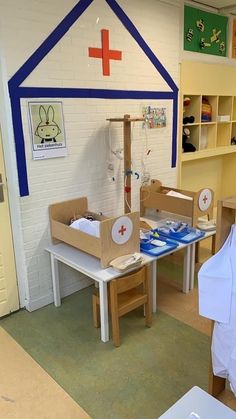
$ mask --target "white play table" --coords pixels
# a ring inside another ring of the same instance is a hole
[[[55,245],[49,245],[45,250],[50,253],[54,301],[55,306],[60,306],[61,304],[58,265],[58,261],[59,261],[88,276],[98,283],[99,287],[100,305],[101,329],[101,340],[106,343],[109,339],[108,307],[107,292],[107,283],[113,279],[123,275],[111,268],[102,269],[100,265],[100,260],[97,258],[64,243],[60,243]],[[188,294],[190,287],[190,273],[192,268],[191,259],[193,251],[192,245],[180,244],[177,248],[169,252],[156,257],[147,255],[142,253],[144,260],[143,264],[151,263],[152,267],[151,271],[152,275],[151,281],[152,285],[152,302],[153,312],[156,312],[156,292],[157,260],[182,249],[185,249],[183,269],[183,292]]]
[[[180,399],[162,415],[158,419],[236,419],[236,413],[231,409],[223,404],[223,403],[216,399],[200,388],[195,386],[190,390]]]

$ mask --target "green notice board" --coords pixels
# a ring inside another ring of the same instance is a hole
[[[202,53],[222,56],[226,56],[227,38],[227,29],[228,19],[227,17],[203,11],[189,6],[184,6],[184,50]]]

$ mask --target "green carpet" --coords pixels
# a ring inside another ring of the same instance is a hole
[[[165,280],[165,282],[168,278],[174,286],[175,285],[182,289],[183,277],[183,251],[182,254],[182,258],[177,259],[177,257],[173,258],[172,255],[165,257],[159,260],[157,264],[158,277],[159,279],[161,278]],[[196,271],[194,274],[194,287],[198,288],[198,274]]]
[[[115,348],[111,341],[105,344],[100,341],[100,330],[94,329],[92,323],[92,306],[91,302],[92,286],[64,299],[61,307],[57,308],[51,305],[31,313],[23,310],[1,320],[0,324],[87,412],[94,419],[156,419],[187,391],[193,386],[197,385],[206,390],[208,380],[209,338],[203,334],[161,312],[154,316],[152,328],[145,328],[141,310],[133,312],[121,319],[121,344],[120,348]]]
[[[167,278],[171,279],[171,282],[182,287],[183,277],[183,263],[180,264],[178,260],[174,259],[174,261],[172,255],[170,255],[159,260],[157,264],[157,266],[158,278],[162,277],[166,279]],[[183,262],[182,259],[181,262]]]

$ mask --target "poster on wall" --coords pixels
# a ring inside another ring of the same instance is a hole
[[[227,33],[228,17],[219,15],[212,13],[203,11],[189,6],[184,6],[184,50],[201,53],[222,56],[226,56],[227,52]]]
[[[54,101],[50,102],[28,102],[32,144],[32,152],[33,160],[47,159],[49,158],[62,157],[67,155],[66,141],[64,125],[62,102]]]
[[[145,124],[147,128],[162,128],[166,127],[166,108],[162,107],[158,107],[147,106],[143,107],[143,116],[145,120],[144,124]]]
[[[236,19],[233,20],[232,29],[232,58],[236,58]]]

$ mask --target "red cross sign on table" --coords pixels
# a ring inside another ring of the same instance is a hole
[[[127,242],[131,237],[133,230],[133,224],[130,218],[126,216],[122,216],[118,218],[117,218],[112,227],[111,236],[112,234],[112,240],[117,244],[123,244]]]
[[[211,191],[207,188],[202,190],[199,196],[199,200],[198,204],[201,211],[205,211],[210,207],[212,200],[212,195]]]
[[[102,59],[103,75],[105,76],[109,76],[110,74],[110,60],[122,60],[122,52],[118,50],[110,50],[109,47],[109,30],[105,29],[101,29],[102,43],[102,48],[97,48],[89,47],[88,49],[89,57]]]

